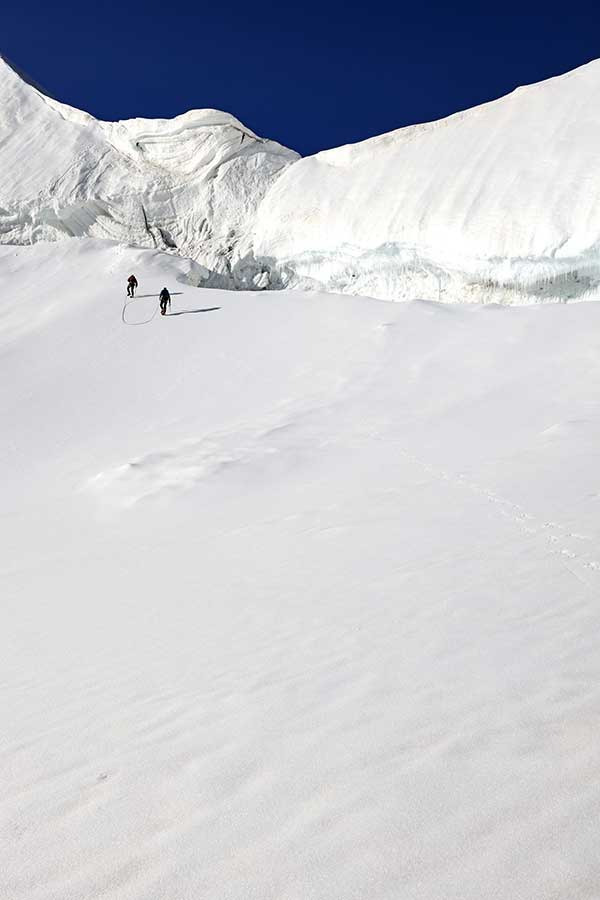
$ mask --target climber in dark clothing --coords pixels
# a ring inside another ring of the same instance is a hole
[[[165,286],[163,288],[159,295],[161,314],[164,315],[166,314],[167,306],[168,305],[170,309],[171,302],[171,298],[169,292]]]
[[[127,281],[127,296],[133,298],[135,289],[139,286],[136,278],[134,275],[130,275]]]

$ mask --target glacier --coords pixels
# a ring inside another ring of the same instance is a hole
[[[0,900],[399,900],[592,900],[598,896],[600,661],[600,493],[598,489],[600,302],[557,303],[597,297],[594,86],[597,64],[448,120],[305,159],[249,131],[226,113],[198,109],[170,121],[100,122],[49,97],[0,60],[0,365],[2,512],[0,516]],[[167,284],[174,300],[168,316],[157,315],[158,293]],[[502,143],[502,156],[476,151],[483,140]],[[140,291],[129,303],[124,290],[133,271]]]
[[[135,246],[167,250],[197,261],[196,278],[206,281],[209,274],[228,283],[230,270],[240,255],[247,255],[255,211],[270,182],[298,156],[275,142],[260,138],[229,114],[210,109],[190,111],[171,120],[134,119],[110,124],[52,99],[20,77],[8,63],[0,57],[0,243],[25,244],[75,237],[104,238]]]
[[[600,172],[597,149],[600,138],[600,61],[594,61],[567,74],[516,90],[511,95],[435,122],[400,129],[378,137],[304,158],[275,142],[259,137],[228,113],[196,109],[170,120],[134,119],[110,124],[53,100],[25,81],[0,57],[0,242],[16,244],[83,236],[116,240],[133,246],[162,249],[190,259],[189,272],[191,283],[228,288],[325,290],[401,301],[423,297],[439,301],[521,303],[554,302],[597,297],[600,283],[600,209],[596,201]]]
[[[600,207],[597,201],[600,176],[597,148],[600,141],[600,61],[596,60],[567,74],[520,89],[503,98],[432,123],[400,129],[389,134],[299,160],[272,185],[258,210],[254,244],[255,253],[275,259],[281,286],[324,288],[391,299],[414,299],[422,296],[437,300],[517,303],[597,297],[600,280]]]

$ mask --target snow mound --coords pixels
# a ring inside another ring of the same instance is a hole
[[[569,73],[519,90],[498,100],[436,122],[405,128],[361,143],[323,152],[295,163],[270,188],[258,211],[254,251],[280,286],[321,288],[393,299],[408,299],[423,296],[443,300],[494,300],[502,302],[530,302],[597,296],[600,282],[600,158],[600,60]]]
[[[297,155],[276,143],[258,137],[232,116],[215,110],[195,110],[170,120],[135,119],[116,123],[99,122],[90,115],[53,100],[24,80],[0,56],[0,243],[23,244],[86,236],[116,240],[142,247],[169,249],[202,263],[208,270],[225,276],[239,255],[246,255],[255,211],[267,187]]]

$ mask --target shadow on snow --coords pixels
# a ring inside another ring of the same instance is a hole
[[[213,307],[209,308],[203,308],[190,310],[186,310],[175,312],[170,312],[165,315],[172,316],[178,316],[182,315],[200,313],[204,313],[214,311],[221,309],[221,307]]]

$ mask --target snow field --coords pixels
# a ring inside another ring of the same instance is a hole
[[[192,288],[185,260],[88,240],[0,249],[3,296],[0,329],[3,500],[0,629],[0,836],[3,852],[0,897],[7,900],[162,899],[369,900],[592,899],[597,893],[599,665],[597,643],[600,572],[597,454],[599,432],[600,304],[524,308],[446,306],[426,301],[402,304],[320,294],[234,293]],[[173,315],[134,328],[121,322],[126,276],[137,274],[140,299],[126,309],[128,322],[149,319],[163,284],[173,292]]]

